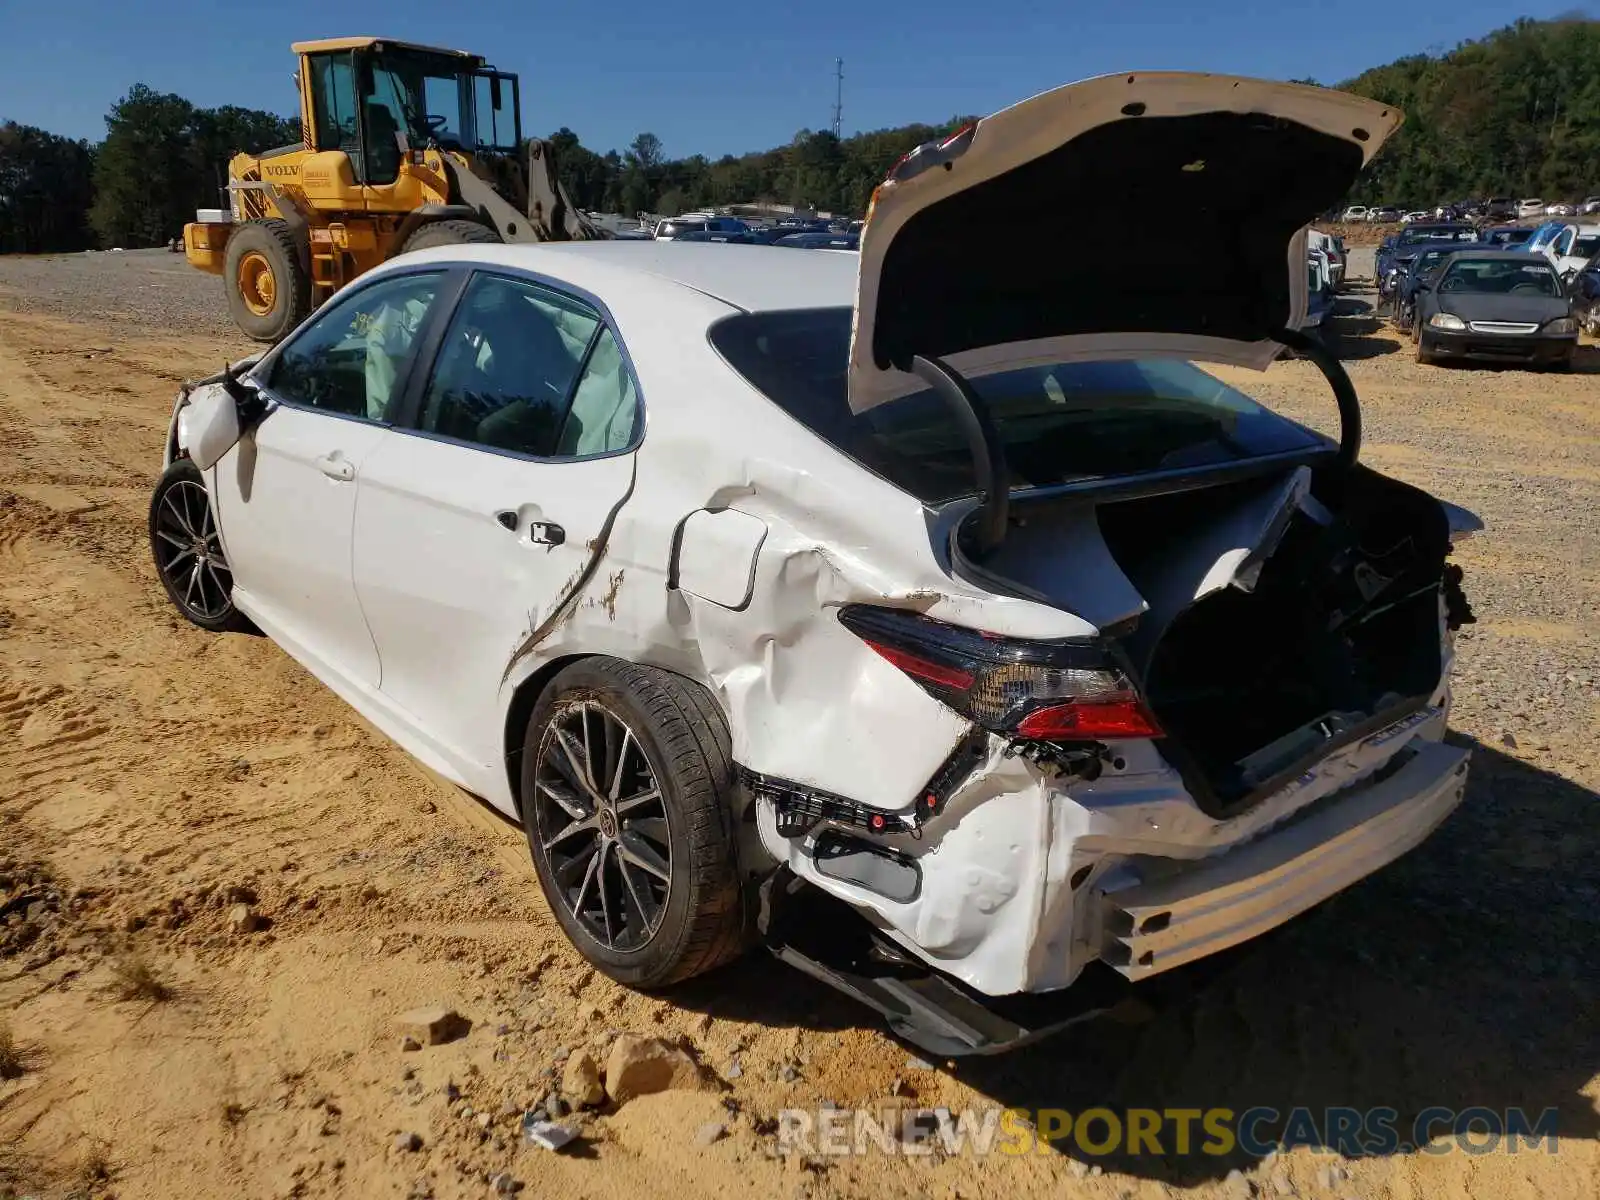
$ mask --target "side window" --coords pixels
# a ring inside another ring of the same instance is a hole
[[[560,456],[585,456],[623,450],[632,442],[638,417],[637,392],[615,337],[610,329],[603,329],[591,353],[561,432],[556,453]]]
[[[308,327],[280,352],[267,383],[284,400],[350,416],[379,421],[386,419],[391,402],[398,399],[410,355],[443,276],[438,272],[392,278],[370,286],[313,318]]]
[[[586,306],[534,284],[481,273],[472,279],[447,330],[424,399],[420,423],[421,430],[486,447],[540,457],[555,455],[577,375],[590,342],[601,322],[597,314]]]
[[[310,60],[316,124],[316,143],[319,151],[342,150],[350,156],[353,164],[359,171],[360,159],[352,56],[348,53],[313,56]]]

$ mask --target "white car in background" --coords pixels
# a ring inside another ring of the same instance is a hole
[[[1354,205],[1345,209],[1341,219],[1345,222],[1365,222],[1369,220],[1369,208],[1361,205]]]
[[[1572,223],[1564,226],[1539,248],[1555,267],[1557,275],[1566,280],[1576,276],[1600,251],[1600,224],[1588,224]]]
[[[1518,202],[1516,215],[1520,218],[1535,217],[1544,215],[1545,209],[1545,202],[1538,198],[1527,198]]]
[[[1346,256],[1340,239],[1312,228],[1307,231],[1308,251],[1321,251],[1326,261],[1330,287],[1337,291],[1343,284],[1346,268]]]
[[[1306,222],[1346,190],[1401,120],[1392,108],[1336,91],[1210,75],[1139,73],[1092,80],[1033,98],[907,156],[878,190],[858,258],[751,246],[447,246],[398,257],[347,287],[274,349],[180,393],[149,521],[155,564],[167,593],[187,619],[211,631],[256,626],[424,764],[523,824],[544,896],[578,951],[616,980],[656,988],[718,966],[755,941],[883,1011],[901,1035],[940,1054],[990,1050],[1036,1036],[988,998],[1147,977],[1259,935],[1391,861],[1424,839],[1462,799],[1469,751],[1444,743],[1454,628],[1472,618],[1447,555],[1474,519],[1359,463],[1359,403],[1338,361],[1298,331],[1307,307]],[[1197,220],[1196,240],[1239,250],[1225,304],[1213,275],[1130,268],[1127,245],[985,237],[1000,219],[1046,225],[1160,192]],[[1289,344],[1326,374],[1343,422],[1338,442],[1270,412],[1189,360],[1265,369]]]

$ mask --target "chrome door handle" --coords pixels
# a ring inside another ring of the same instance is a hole
[[[338,481],[350,481],[354,479],[356,474],[354,465],[336,453],[320,457],[314,460],[317,467],[325,476]]]

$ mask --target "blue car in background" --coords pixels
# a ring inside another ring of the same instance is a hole
[[[1480,237],[1484,245],[1506,250],[1526,250],[1535,230],[1529,227],[1505,226],[1484,231]]]
[[[1477,242],[1478,232],[1475,226],[1462,222],[1421,222],[1409,226],[1380,246],[1376,256],[1375,270],[1379,289],[1380,304],[1393,298],[1396,288],[1421,249],[1442,244],[1468,243]]]

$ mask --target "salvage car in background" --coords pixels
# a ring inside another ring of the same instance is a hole
[[[1471,247],[1452,245],[1438,245],[1423,250],[1406,265],[1396,288],[1395,305],[1395,326],[1404,332],[1411,332],[1414,326],[1415,306],[1418,295],[1433,282],[1458,250]]]
[[[1559,277],[1566,281],[1576,276],[1600,250],[1600,225],[1584,224],[1566,224],[1544,245],[1543,252],[1555,268]]]
[[[1313,229],[1307,232],[1308,249],[1322,252],[1326,258],[1330,289],[1336,291],[1343,285],[1347,262],[1347,258],[1342,238]]]
[[[1569,298],[1551,263],[1514,251],[1488,251],[1469,249],[1449,254],[1442,270],[1420,284],[1415,305],[1415,348],[1418,363],[1457,358],[1570,369],[1577,344],[1578,324]]]
[[[1394,302],[1415,259],[1422,250],[1445,244],[1463,244],[1475,241],[1478,232],[1473,225],[1459,222],[1443,222],[1412,225],[1380,243],[1375,259],[1375,266],[1380,306]]]
[[[1454,629],[1471,618],[1449,550],[1477,526],[1472,516],[1359,463],[1359,401],[1340,364],[1307,334],[1306,222],[1345,193],[1401,120],[1392,108],[1336,91],[1210,75],[1135,72],[1039,95],[906,156],[877,190],[858,256],[668,242],[450,246],[404,256],[363,276],[273,350],[179,395],[149,522],[155,564],[172,603],[204,629],[257,626],[423,763],[522,823],[548,905],[579,952],[615,980],[654,988],[712,969],[754,941],[882,1011],[900,1035],[941,1055],[996,1049],[1052,1029],[1005,1015],[997,997],[1145,978],[1257,936],[1393,860],[1424,839],[1462,800],[1469,750],[1444,743]],[[1081,227],[1159,193],[1185,214],[1189,241],[1237,246],[1241,268],[1222,276],[1170,269],[1167,240],[1123,241],[983,237],[998,224]],[[1275,415],[1189,360],[1264,370],[1289,345],[1325,374],[1341,420],[1336,440]]]
[[[1505,226],[1482,231],[1479,239],[1483,245],[1506,249],[1524,249],[1535,231],[1527,227]]]
[[[1596,255],[1577,275],[1568,286],[1568,292],[1573,308],[1573,314],[1586,333],[1593,337],[1600,337],[1600,255]]]

